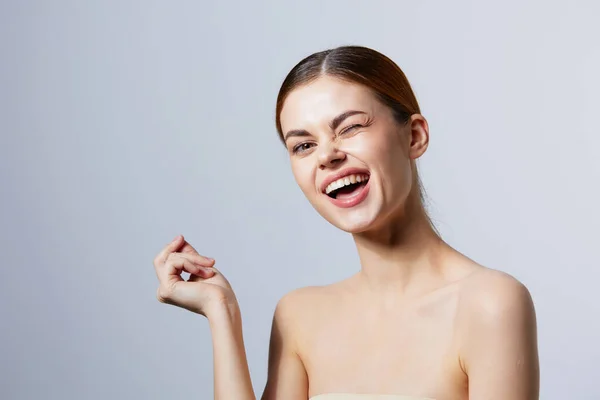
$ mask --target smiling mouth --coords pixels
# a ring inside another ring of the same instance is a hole
[[[326,193],[330,198],[342,200],[348,198],[355,196],[367,183],[369,179],[369,175],[364,175],[357,178],[359,179],[346,177],[337,181],[332,184],[333,187],[328,186]]]

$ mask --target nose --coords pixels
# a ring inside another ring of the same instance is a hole
[[[319,166],[320,169],[324,169],[333,167],[341,162],[346,159],[346,154],[338,148],[336,142],[328,142],[319,146],[319,152],[318,156]]]

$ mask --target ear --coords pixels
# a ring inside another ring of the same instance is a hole
[[[408,128],[410,129],[409,134],[410,139],[409,156],[412,159],[417,159],[423,155],[428,148],[429,140],[429,128],[427,120],[420,114],[412,114],[407,124]]]

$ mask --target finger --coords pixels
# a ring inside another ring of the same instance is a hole
[[[206,268],[204,272],[204,275],[201,275],[191,274],[187,281],[190,282],[202,281],[202,280],[210,278],[215,277],[218,275],[220,279],[224,280],[228,285],[229,283],[227,280],[219,270],[213,266],[214,267]]]
[[[155,257],[154,262],[155,267],[158,268],[163,265],[166,261],[168,256],[172,253],[177,251],[185,241],[182,235],[179,235],[163,248],[159,254]]]
[[[212,276],[209,268],[200,266],[185,258],[179,253],[171,253],[167,258],[163,268],[158,268],[159,282],[170,282],[174,277],[179,280],[181,279],[181,274],[183,271],[204,277],[208,275]]]
[[[201,268],[199,273],[190,274],[190,275],[187,280],[189,282],[204,281],[202,280],[208,279],[216,275],[218,273],[213,268],[203,269]]]
[[[177,253],[179,256],[184,258],[194,263],[204,267],[213,267],[215,263],[214,259],[197,254],[193,254]]]
[[[186,254],[194,254],[199,255],[199,253],[189,242],[185,241],[184,241],[183,245],[180,249],[179,252]]]
[[[190,274],[190,277],[197,277],[201,279],[207,279],[215,275],[216,273],[213,268],[209,267],[201,266],[193,262],[184,259],[184,266],[183,270],[184,270]]]
[[[195,282],[210,278],[217,274],[214,268],[202,266],[197,264],[192,261],[185,259],[181,253],[176,253],[182,260],[183,267],[177,274],[178,279],[182,279],[180,275],[181,271],[187,271],[190,275],[187,281]],[[170,278],[166,279],[172,279],[172,274]]]

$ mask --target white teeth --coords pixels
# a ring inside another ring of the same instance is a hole
[[[368,180],[368,175],[362,174],[353,174],[337,180],[329,184],[326,189],[324,193],[328,194],[335,190],[340,188],[351,184],[358,183]]]

